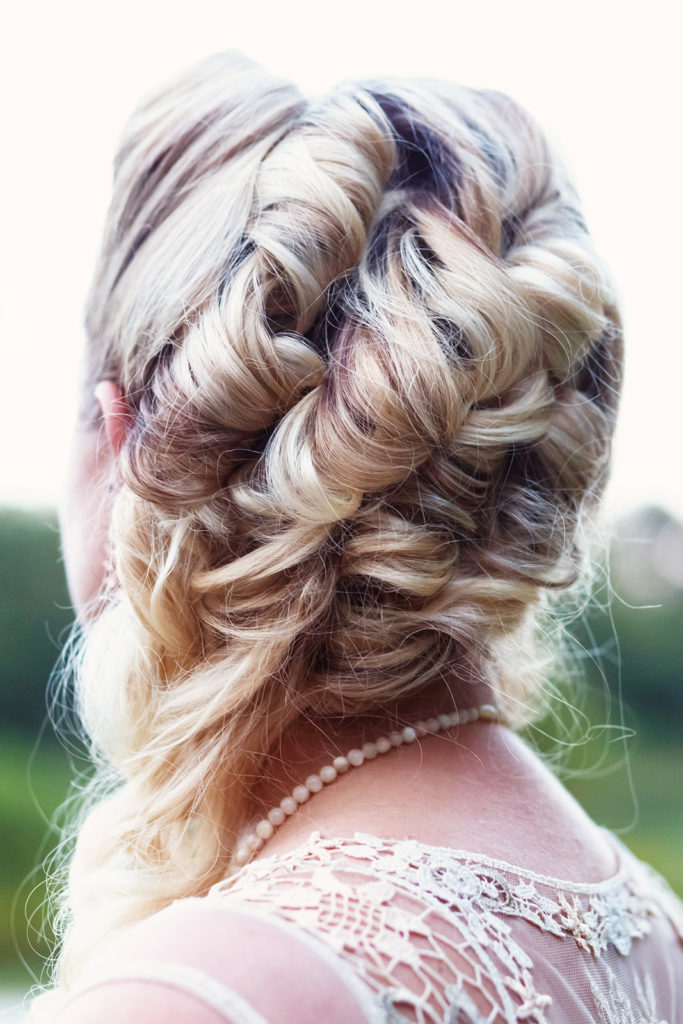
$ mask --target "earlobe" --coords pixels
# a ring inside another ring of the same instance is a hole
[[[131,414],[127,403],[118,385],[111,381],[101,381],[95,386],[94,396],[101,409],[107,438],[114,455],[117,456],[122,448],[131,425]]]

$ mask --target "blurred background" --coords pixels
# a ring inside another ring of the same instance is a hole
[[[11,1020],[18,998],[40,973],[47,946],[42,938],[43,860],[58,839],[51,821],[68,792],[73,768],[46,721],[45,687],[72,618],[60,556],[56,517],[77,394],[82,305],[108,197],[111,161],[122,122],[143,93],[183,67],[218,49],[237,47],[315,94],[341,79],[393,74],[439,77],[509,92],[535,114],[563,153],[582,197],[587,223],[619,286],[627,333],[627,375],[612,483],[606,502],[605,543],[591,603],[570,627],[569,670],[560,684],[567,699],[528,738],[559,761],[561,777],[598,822],[614,829],[637,854],[650,861],[683,896],[683,773],[681,657],[683,653],[683,490],[680,480],[680,397],[683,351],[677,304],[681,228],[679,193],[680,143],[674,106],[680,87],[672,4],[651,0],[645,13],[634,5],[577,0],[570,6],[537,2],[426,3],[409,9],[395,3],[349,0],[339,7],[295,0],[285,5],[263,0],[239,10],[230,2],[122,0],[115,5],[43,0],[5,13],[0,65],[5,151],[1,174],[0,320],[4,371],[0,417],[3,459],[0,489],[0,1020]]]

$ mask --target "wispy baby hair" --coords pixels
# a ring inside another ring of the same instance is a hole
[[[376,713],[437,680],[489,681],[517,726],[538,714],[539,679],[526,637],[543,594],[572,585],[582,567],[581,522],[605,480],[620,376],[621,327],[612,286],[590,243],[574,190],[534,120],[502,93],[430,81],[383,80],[343,85],[313,102],[239,55],[223,54],[206,60],[146,100],[131,119],[116,159],[113,199],[87,311],[89,384],[108,378],[121,385],[132,422],[120,459],[110,541],[118,584],[85,638],[77,692],[94,753],[115,779],[107,795],[92,804],[80,831],[65,899],[66,934],[57,980],[69,986],[102,936],[183,896],[200,893],[224,875],[255,779],[285,729],[304,714],[317,720]]]

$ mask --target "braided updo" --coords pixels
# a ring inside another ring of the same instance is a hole
[[[131,119],[116,161],[114,196],[87,312],[89,381],[115,379],[126,396],[133,422],[120,457],[110,540],[117,583],[84,643],[79,689],[82,715],[99,758],[114,768],[116,785],[89,810],[79,835],[67,896],[69,924],[58,978],[70,984],[97,936],[181,897],[201,892],[225,873],[252,783],[284,729],[303,714],[324,718],[373,712],[446,676],[489,682],[516,725],[538,714],[538,680],[525,638],[542,595],[575,582],[583,560],[580,525],[605,481],[620,377],[621,328],[612,285],[592,249],[573,189],[548,143],[530,117],[505,95],[428,81],[387,80],[345,86],[314,102],[238,55],[213,56],[146,101]]]

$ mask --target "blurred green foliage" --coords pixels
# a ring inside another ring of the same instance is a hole
[[[683,705],[681,674],[683,635],[683,527],[661,510],[645,509],[625,523],[611,548],[611,585],[599,584],[591,608],[571,626],[574,656],[589,685],[568,692],[569,707],[559,708],[530,731],[530,739],[543,750],[560,750],[561,777],[594,818],[619,833],[636,854],[651,862],[683,895],[683,745],[680,740]],[[71,773],[68,760],[48,727],[38,741],[45,718],[45,686],[72,618],[60,558],[55,515],[0,510],[0,826],[3,838],[0,862],[0,981],[26,987],[32,981],[21,959],[37,971],[48,947],[39,939],[40,909],[45,893],[41,861],[58,840],[48,823],[67,792]]]
[[[31,512],[7,509],[0,511],[0,828],[2,836],[2,856],[0,860],[0,977],[26,985],[27,977],[20,964],[25,958],[35,967],[48,950],[27,924],[27,911],[33,916],[44,900],[45,888],[40,863],[56,840],[47,823],[66,796],[71,772],[66,754],[58,745],[49,728],[40,743],[37,738],[46,719],[46,685],[73,618],[60,556],[57,519],[53,511]],[[39,912],[34,925],[40,930]]]
[[[50,824],[56,810],[67,796],[71,774],[68,760],[64,752],[54,741],[37,744],[30,734],[4,727],[0,731],[0,827],[2,831],[2,856],[0,864],[0,984],[25,989],[37,979],[29,974],[29,969],[39,972],[50,951],[48,942],[43,935],[46,888],[42,862],[58,841],[57,831]]]
[[[72,614],[59,552],[58,528],[54,512],[28,513],[12,510],[0,510],[0,724],[19,726],[34,732],[45,718],[45,686],[72,618]]]

